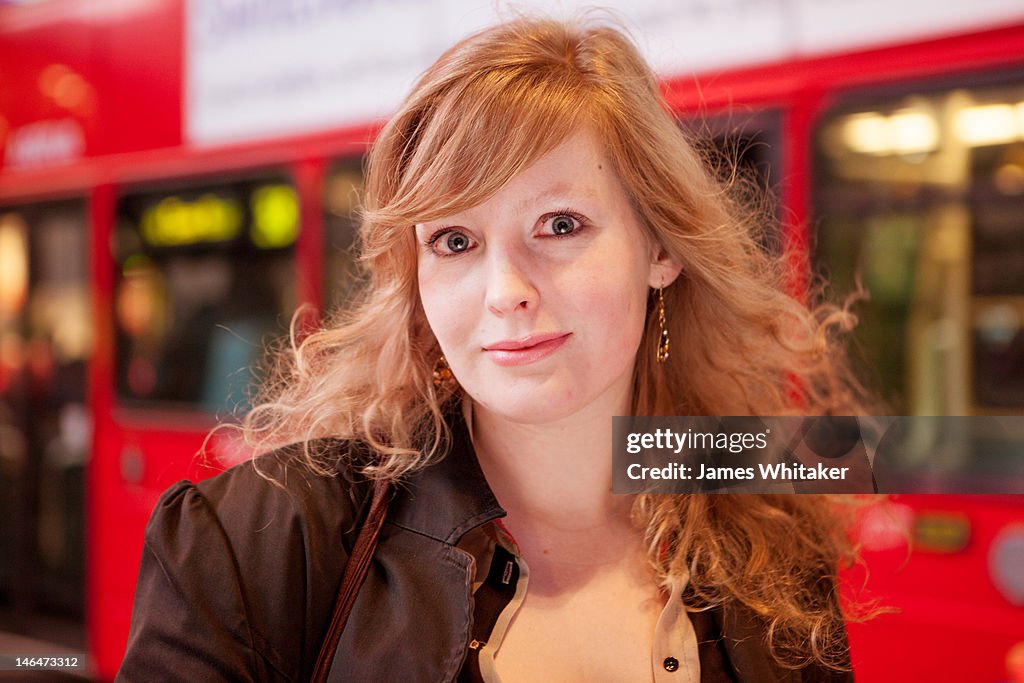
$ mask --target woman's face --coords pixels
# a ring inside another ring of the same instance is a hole
[[[679,269],[647,239],[616,174],[591,133],[580,131],[514,178],[492,198],[468,211],[416,226],[419,290],[427,319],[457,380],[469,395],[485,409],[514,422],[537,424],[557,421],[587,409],[618,415],[628,410],[633,367],[643,329],[649,288],[671,283]]]

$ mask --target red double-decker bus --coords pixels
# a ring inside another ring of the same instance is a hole
[[[343,303],[353,278],[351,250],[363,155],[388,108],[443,45],[490,18],[473,3],[208,3],[177,0],[44,1],[0,4],[0,546],[0,630],[87,651],[96,678],[112,679],[124,651],[145,523],[161,491],[179,479],[206,476],[247,456],[229,437],[212,439],[208,462],[194,457],[211,426],[241,414],[264,343],[283,334],[300,303],[322,312]],[[779,199],[779,226],[772,243],[790,254],[798,273],[826,272],[840,294],[862,283],[871,292],[856,339],[867,377],[901,414],[1021,415],[1024,408],[1024,11],[995,0],[964,8],[900,8],[863,0],[846,3],[638,3],[633,25],[664,79],[666,97],[682,123],[735,154]],[[860,680],[1024,681],[1024,501],[1018,496],[902,495],[866,513],[861,530],[869,574],[866,591],[899,611],[849,629],[854,661]],[[805,290],[810,280],[798,275],[793,289]]]

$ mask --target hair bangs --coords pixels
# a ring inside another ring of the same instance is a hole
[[[584,124],[587,100],[592,97],[587,84],[564,68],[564,74],[544,73],[528,66],[482,73],[439,97],[406,134],[405,162],[402,166],[393,197],[375,211],[374,222],[386,222],[396,227],[429,221],[467,210],[489,199],[514,177],[557,146]]]

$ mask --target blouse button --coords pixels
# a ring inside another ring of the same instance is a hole
[[[666,657],[663,663],[665,670],[672,672],[676,671],[679,667],[679,663],[677,659],[673,657]]]

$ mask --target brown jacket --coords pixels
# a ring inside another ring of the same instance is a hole
[[[299,446],[260,457],[259,466],[283,485],[279,487],[258,476],[249,462],[198,484],[179,482],[162,495],[147,529],[127,651],[117,681],[307,681],[325,635],[343,570],[371,489],[356,477],[317,477],[296,460]],[[472,559],[455,545],[466,532],[504,515],[479,468],[461,416],[452,419],[453,445],[447,457],[409,477],[392,500],[377,551],[340,641],[331,674],[331,681],[454,681],[459,677],[472,634]],[[852,674],[835,674],[815,666],[791,672],[774,663],[763,644],[764,629],[753,616],[738,610],[713,610],[692,615],[699,645],[703,681],[773,682],[852,681]],[[340,454],[347,446],[331,443]]]

